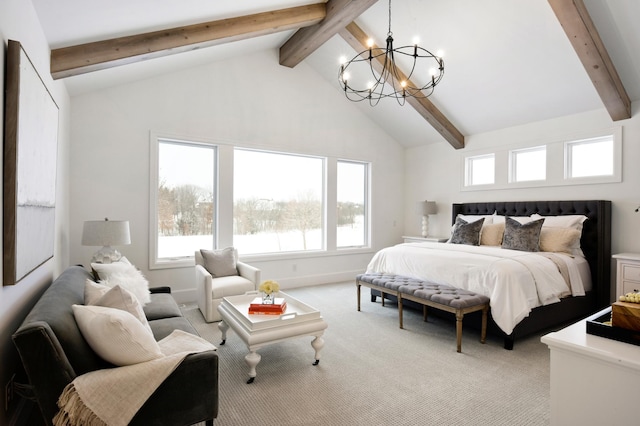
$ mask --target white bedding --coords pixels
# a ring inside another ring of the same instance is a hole
[[[572,256],[556,253],[551,254],[556,260],[566,264],[570,285],[564,279],[556,263],[548,258],[549,253],[542,254],[504,249],[497,247],[422,242],[401,244],[383,249],[376,253],[367,267],[367,273],[377,272],[408,276],[466,289],[489,297],[492,315],[496,323],[506,334],[510,334],[518,323],[529,314],[532,308],[558,302],[567,295],[580,296],[585,295],[585,284],[591,285],[587,274],[585,279],[585,260],[580,258],[576,261]]]

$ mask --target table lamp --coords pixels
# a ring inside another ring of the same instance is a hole
[[[435,201],[429,201],[425,200],[418,203],[418,211],[422,216],[422,236],[427,238],[428,234],[428,227],[429,215],[437,214],[437,206]]]
[[[95,252],[91,261],[93,263],[108,263],[117,262],[122,256],[120,252],[110,246],[125,245],[131,244],[129,226],[129,221],[112,221],[107,218],[101,221],[84,221],[82,240],[81,244],[84,246],[102,246],[101,249]]]

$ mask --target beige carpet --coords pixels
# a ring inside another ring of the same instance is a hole
[[[363,288],[362,311],[356,311],[356,290],[354,282],[288,290],[289,294],[319,309],[329,326],[324,335],[325,344],[318,367],[312,365],[314,352],[310,344],[312,337],[302,337],[271,345],[258,351],[262,357],[254,384],[246,384],[248,370],[244,360],[248,349],[230,329],[226,345],[219,346],[221,336],[216,323],[206,324],[195,304],[183,306],[184,314],[205,338],[218,346],[220,361],[220,409],[215,424],[219,426],[240,425],[491,425],[549,425],[549,354],[547,346],[541,343],[539,334],[517,341],[513,351],[504,350],[500,339],[489,336],[485,345],[479,343],[479,330],[464,329],[461,354],[456,352],[454,323],[438,318],[423,322],[421,312],[405,309],[404,329],[398,329],[397,305],[370,302],[369,289]]]

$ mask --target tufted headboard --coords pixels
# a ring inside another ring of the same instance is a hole
[[[562,215],[584,215],[589,218],[584,222],[581,240],[581,247],[590,266],[592,278],[593,289],[596,293],[596,309],[610,305],[611,260],[611,201],[601,200],[571,200],[569,201],[531,201],[454,203],[452,211],[452,223],[455,223],[455,219],[458,214],[475,215],[493,214],[515,216],[528,216],[535,213],[545,216]]]

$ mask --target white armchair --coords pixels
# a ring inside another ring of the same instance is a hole
[[[260,283],[261,270],[242,262],[235,261],[235,265],[237,270],[237,275],[216,276],[210,272],[205,266],[207,264],[211,270],[210,259],[205,259],[201,251],[197,250],[195,253],[195,266],[196,294],[198,306],[206,322],[220,321],[221,318],[217,308],[221,302],[223,297],[234,295],[240,295],[250,291],[256,291]],[[234,259],[237,259],[237,252],[232,247],[224,250],[233,250]]]

